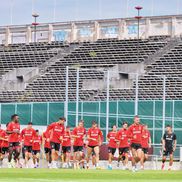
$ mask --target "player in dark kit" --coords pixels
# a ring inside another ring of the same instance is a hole
[[[16,114],[15,114],[11,116],[11,119],[12,121],[8,123],[7,130],[7,134],[9,134],[9,141],[8,139],[9,145],[9,149],[8,162],[8,166],[9,168],[14,167],[15,167],[15,163],[18,159],[20,154],[20,150],[21,150],[19,138],[20,138],[20,131],[19,116]],[[13,152],[14,154],[14,160],[12,160]]]
[[[173,162],[173,154],[176,149],[177,139],[176,134],[172,132],[172,127],[169,125],[167,125],[166,128],[166,132],[163,136],[162,144],[163,148],[163,152],[162,165],[162,170],[164,170],[166,158],[169,154],[170,159],[169,163],[169,167],[168,170],[171,170]]]

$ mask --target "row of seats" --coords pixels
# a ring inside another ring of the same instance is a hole
[[[169,50],[168,51],[168,52],[159,58],[155,58],[157,59],[152,63],[151,64],[146,66],[146,76],[143,76],[139,77],[139,81],[138,83],[139,89],[138,94],[139,92],[139,99],[162,99],[163,97],[163,77],[165,74],[166,78],[166,99],[181,99],[182,91],[182,50],[182,41],[178,39],[177,45],[173,48]],[[135,97],[135,81],[132,89],[129,90],[123,89],[110,90],[110,98],[113,99],[119,98],[122,99],[134,99]],[[103,91],[98,93],[99,94],[94,97],[94,100],[102,100],[106,99],[106,91]]]
[[[65,101],[65,88],[66,66],[71,66],[69,73],[69,100],[76,100],[76,67],[88,68],[92,68],[92,70],[85,69],[80,71],[80,75],[79,94],[80,100],[106,100],[106,90],[98,90],[94,89],[86,90],[82,88],[83,81],[86,80],[101,79],[105,79],[103,71],[97,70],[98,68],[103,70],[118,64],[137,63],[142,62],[146,59],[152,54],[160,50],[168,44],[168,37],[152,38],[147,39],[143,40],[127,40],[109,39],[99,40],[95,42],[73,43],[77,45],[77,48],[70,53],[63,57],[60,54],[60,59],[56,59],[55,63],[51,65],[46,68],[47,72],[41,75],[30,83],[24,91],[9,91],[0,92],[0,100],[4,102],[21,101],[36,101],[40,102],[45,101]],[[41,43],[34,44],[30,45],[20,45],[13,48],[14,49],[13,54],[19,53],[20,52],[15,50],[21,49],[26,50],[24,53],[34,50],[41,51],[39,50],[45,51],[45,46],[49,47],[46,52],[54,51],[55,48],[62,48],[63,43],[58,44],[58,43],[53,42],[51,48],[47,44]],[[134,99],[134,89],[135,85],[133,85],[133,89],[110,89],[110,100],[121,99]],[[32,66],[31,61],[30,63],[27,56],[22,65],[23,67],[28,65]],[[3,72],[6,60],[5,59],[2,68],[0,65],[0,71]],[[55,57],[52,55],[46,58],[42,63],[50,59],[51,56]],[[11,59],[15,64],[16,65],[17,61],[15,59]],[[69,48],[67,44],[65,46]],[[22,47],[26,47],[25,49]],[[34,57],[37,55],[33,55]],[[146,98],[149,96],[145,96]]]
[[[28,45],[24,44],[13,44],[8,46],[8,47],[1,45],[0,46],[0,61],[1,59],[0,68],[0,79],[6,73],[16,68],[33,67],[37,67],[41,65],[58,54],[58,52],[63,50],[67,48],[69,48],[70,45],[66,43],[66,44],[62,42],[52,42],[51,44],[47,43],[32,43]]]

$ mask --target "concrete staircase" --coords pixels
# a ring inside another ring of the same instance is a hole
[[[149,70],[150,70],[148,66],[149,65],[156,61],[157,60],[161,59],[159,58],[161,57],[165,54],[166,54],[172,49],[176,46],[178,45],[179,41],[179,39],[174,38],[176,39],[171,39],[167,44],[167,45],[163,47],[163,48],[159,50],[154,54],[150,56],[144,61],[146,74]]]

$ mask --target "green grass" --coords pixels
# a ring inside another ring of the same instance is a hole
[[[162,182],[160,181],[169,182],[177,182],[182,181],[182,172],[180,171],[141,171],[134,173],[130,171],[112,170],[113,171],[103,170],[65,170],[61,169],[57,170],[50,169],[0,169],[0,181],[5,182],[60,182],[96,182],[100,181],[107,182],[105,181],[114,182],[124,181],[133,182]]]

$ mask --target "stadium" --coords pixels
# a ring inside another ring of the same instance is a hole
[[[7,182],[18,181],[56,182],[67,181],[138,181],[180,181],[182,177],[182,51],[182,17],[180,10],[182,3],[178,0],[174,2],[164,0],[160,2],[139,0],[95,0],[86,2],[82,0],[55,0],[51,1],[29,0],[25,3],[21,0],[9,0],[2,3],[1,11],[4,19],[0,20],[0,121],[1,125],[0,132],[0,180]]]

